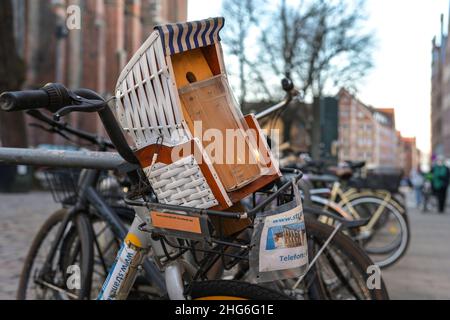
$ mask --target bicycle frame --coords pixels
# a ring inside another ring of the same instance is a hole
[[[336,181],[333,184],[330,195],[327,199],[317,196],[312,195],[311,200],[315,203],[323,206],[325,210],[331,209],[333,211],[339,214],[344,218],[352,220],[357,219],[358,221],[361,217],[351,204],[351,201],[362,196],[375,196],[378,198],[382,199],[382,203],[372,215],[366,226],[361,227],[361,232],[367,232],[371,230],[380,218],[387,204],[389,203],[395,206],[402,214],[405,212],[404,208],[400,205],[390,192],[384,191],[360,191],[354,188],[351,188],[347,190],[343,190],[340,182]],[[313,189],[311,193],[315,193]]]

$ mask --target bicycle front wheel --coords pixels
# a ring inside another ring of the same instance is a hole
[[[283,291],[293,296],[298,296],[301,292],[302,286],[304,292],[309,294],[304,299],[321,300],[388,300],[389,296],[380,273],[377,283],[379,286],[371,287],[370,279],[371,273],[371,268],[374,264],[365,252],[350,238],[341,232],[335,233],[335,227],[322,223],[311,217],[308,213],[318,213],[321,209],[305,208],[305,220],[308,239],[309,255],[310,262],[315,260],[315,264],[310,266],[310,269],[299,287],[300,290],[289,290],[296,281],[292,280],[284,281],[284,286]]]
[[[378,266],[385,268],[391,266],[400,260],[406,252],[409,245],[410,237],[410,230],[407,216],[403,214],[392,204],[376,197],[360,197],[352,200],[349,205],[361,216],[365,218],[371,218],[368,225],[355,234],[354,238],[364,249]]]
[[[69,222],[64,231],[63,236],[58,242],[56,254],[51,260],[46,272],[43,272],[46,260],[53,242],[57,240],[56,235],[63,222],[66,218],[68,213],[66,209],[61,209],[49,217],[39,231],[34,240],[26,258],[19,282],[17,297],[18,300],[50,300],[89,299],[91,282],[90,277],[92,272],[93,256],[92,235],[90,231],[89,222],[88,218],[84,215],[76,215],[74,219]],[[71,237],[70,246],[67,245],[66,237]],[[69,279],[72,275],[80,278],[73,281]],[[61,249],[64,245],[65,249]]]

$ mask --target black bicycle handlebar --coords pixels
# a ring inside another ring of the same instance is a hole
[[[79,89],[72,92],[60,84],[50,84],[38,90],[15,92],[6,92],[0,95],[0,108],[5,111],[9,112],[42,109],[46,109],[57,115],[58,118],[62,115],[57,112],[61,112],[65,115],[73,111],[86,112],[98,112],[102,122],[111,140],[119,154],[127,161],[133,164],[138,164],[139,162],[127,142],[120,127],[119,127],[114,115],[102,96],[92,90],[84,89]]]
[[[58,122],[49,117],[38,110],[30,110],[26,113],[32,117],[50,126],[50,130],[54,129],[56,133],[68,133],[83,140],[100,147],[104,147],[114,149],[115,147],[112,142],[108,140],[86,131],[76,129],[65,123]],[[41,127],[45,130],[47,128]]]
[[[12,92],[6,92],[0,95],[0,108],[5,111],[11,112],[20,111],[40,109],[47,109],[52,112],[55,112],[62,107],[72,104],[72,98],[70,95],[70,91],[60,84],[49,84],[38,90],[32,90]]]

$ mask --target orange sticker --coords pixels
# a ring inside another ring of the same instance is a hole
[[[200,217],[194,217],[175,214],[162,213],[153,211],[151,213],[152,223],[154,227],[164,229],[174,230],[198,234],[202,234],[200,221]]]

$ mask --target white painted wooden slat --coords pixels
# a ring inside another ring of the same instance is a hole
[[[153,81],[158,100],[158,103],[164,111],[166,124],[171,125],[175,124],[175,119],[174,121],[172,110],[173,106],[169,105],[166,105],[166,101],[163,90],[162,85],[160,81],[160,77],[159,77]],[[151,72],[153,74],[157,73],[158,69],[156,63],[155,48],[153,47],[147,52],[150,57],[148,60]]]
[[[136,92],[132,90],[129,95],[131,99],[131,103],[132,103],[131,107],[133,115],[134,124],[133,129],[135,130],[137,138],[140,139],[137,141],[139,147],[143,145],[145,145],[145,137],[142,130],[138,129],[138,128],[142,127],[142,121],[139,112],[139,100],[138,100]],[[134,87],[134,81],[133,72],[128,73],[127,82],[128,87]]]
[[[167,64],[161,39],[158,32],[154,32],[150,37],[132,58],[120,75],[116,91],[118,100],[116,110],[118,117],[123,129],[131,135],[136,147],[141,148],[156,143],[162,133],[165,142],[174,145],[186,142],[189,135],[183,127],[183,116],[176,89]]]
[[[136,106],[139,111],[141,118],[142,124],[142,128],[139,128],[143,133],[147,144],[156,143],[152,136],[152,127],[149,120],[148,111],[146,110],[150,110],[150,106],[143,86],[140,64],[136,64],[133,69],[134,77],[137,83],[137,89],[136,89],[140,104]]]
[[[149,110],[150,115],[155,118],[155,120],[158,124],[161,129],[158,135],[161,134],[166,138],[166,137],[170,136],[170,131],[166,127],[166,122],[161,120],[164,116],[162,108],[158,103],[158,101],[153,83],[157,77],[150,73],[150,69],[148,61],[148,57],[147,54],[144,54],[141,59],[141,67],[144,72],[145,76],[148,80],[146,84],[147,95],[151,104],[151,110]]]
[[[167,110],[173,114],[174,122],[180,124],[182,120],[180,108],[176,107],[178,106],[177,98],[175,95],[175,91],[173,87],[169,72],[166,66],[166,72],[162,74],[162,82],[164,94],[166,101],[166,106],[172,106],[171,110]],[[162,44],[158,42],[154,44],[156,49],[155,51],[155,55],[159,65],[166,65],[165,57],[162,50]]]
[[[129,98],[128,94],[125,94],[123,98],[124,104],[125,118],[126,116],[127,123],[130,129],[128,132],[131,136],[137,145],[138,139],[133,129],[134,125],[134,123],[132,119],[132,109],[131,102]],[[126,81],[123,81],[121,85],[122,87],[122,92],[126,92],[127,88]]]

